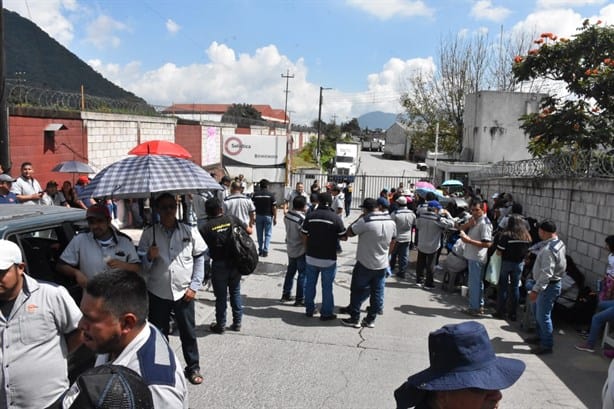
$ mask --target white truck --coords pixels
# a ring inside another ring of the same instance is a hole
[[[357,174],[360,162],[360,156],[361,144],[359,143],[347,142],[349,143],[336,143],[336,153],[334,163],[332,170],[332,175],[334,179],[343,179],[347,178],[348,180],[353,181],[356,174]]]

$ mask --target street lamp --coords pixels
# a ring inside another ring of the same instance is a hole
[[[317,142],[316,157],[318,165],[318,166],[322,165],[320,164],[321,154],[320,144],[321,126],[321,115],[323,99],[323,90],[330,90],[333,88],[329,88],[320,86],[319,99],[319,108],[317,128]]]

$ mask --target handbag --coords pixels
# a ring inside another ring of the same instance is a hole
[[[485,276],[485,280],[494,285],[498,284],[500,274],[501,266],[501,256],[496,253],[490,257],[488,264],[486,268]]]

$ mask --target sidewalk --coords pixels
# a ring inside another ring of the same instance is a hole
[[[427,291],[406,280],[387,279],[384,315],[377,317],[375,328],[354,329],[343,326],[338,320],[327,322],[305,316],[304,309],[279,302],[286,265],[283,219],[281,210],[273,234],[269,257],[262,259],[256,272],[242,281],[244,312],[243,327],[240,333],[227,332],[223,335],[212,334],[207,327],[214,319],[214,297],[211,291],[204,290],[199,293],[196,309],[202,372],[206,381],[200,386],[190,386],[190,407],[195,408],[205,407],[222,408],[395,408],[393,392],[409,375],[428,367],[428,333],[444,325],[472,319],[459,311],[468,302],[458,294],[445,293],[438,285],[434,291]],[[523,360],[528,368],[514,387],[503,391],[502,408],[601,408],[601,389],[606,378],[609,361],[598,352],[592,354],[575,350],[572,346],[582,340],[573,327],[556,328],[554,354],[541,357],[533,355],[523,340],[519,324],[483,317],[482,322],[487,329],[497,353]],[[342,243],[343,251],[339,258],[334,290],[336,307],[349,304],[349,289],[357,238]],[[171,344],[181,358],[178,336],[171,336]],[[137,241],[141,231],[125,229],[127,233]],[[344,221],[347,225],[360,214],[356,210]],[[411,251],[411,260],[415,263],[416,251]],[[315,302],[320,300],[321,294],[319,290]]]

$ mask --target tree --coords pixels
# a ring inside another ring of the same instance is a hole
[[[352,135],[360,135],[361,133],[361,129],[357,118],[352,118],[349,122],[341,124],[341,132],[344,133],[348,133]]]
[[[419,72],[413,77],[409,79],[409,90],[401,96],[401,102],[407,113],[407,125],[413,129],[412,138],[413,150],[433,150],[435,146],[435,127],[438,122],[440,130],[439,139],[439,149],[452,154],[459,153],[462,147],[462,141],[464,102],[465,95],[470,92],[476,92],[482,84],[484,80],[488,54],[487,39],[486,35],[478,35],[468,39],[458,36],[441,41],[438,52],[438,70],[433,73]]]
[[[222,122],[230,123],[234,123],[240,126],[247,126],[258,123],[262,123],[263,121],[262,117],[259,111],[250,104],[232,104],[227,110],[222,117]]]
[[[559,38],[552,33],[544,33],[534,42],[538,47],[529,51],[526,56],[517,56],[514,61],[513,73],[520,82],[540,78],[557,81],[570,93],[564,97],[551,95],[542,99],[539,112],[523,116],[521,128],[530,136],[529,150],[535,157],[566,150],[590,150],[598,148],[610,148],[614,146],[614,137],[612,131],[614,124],[614,98],[612,94],[614,87],[614,25],[602,26],[601,21],[591,24],[587,18],[572,39]]]

